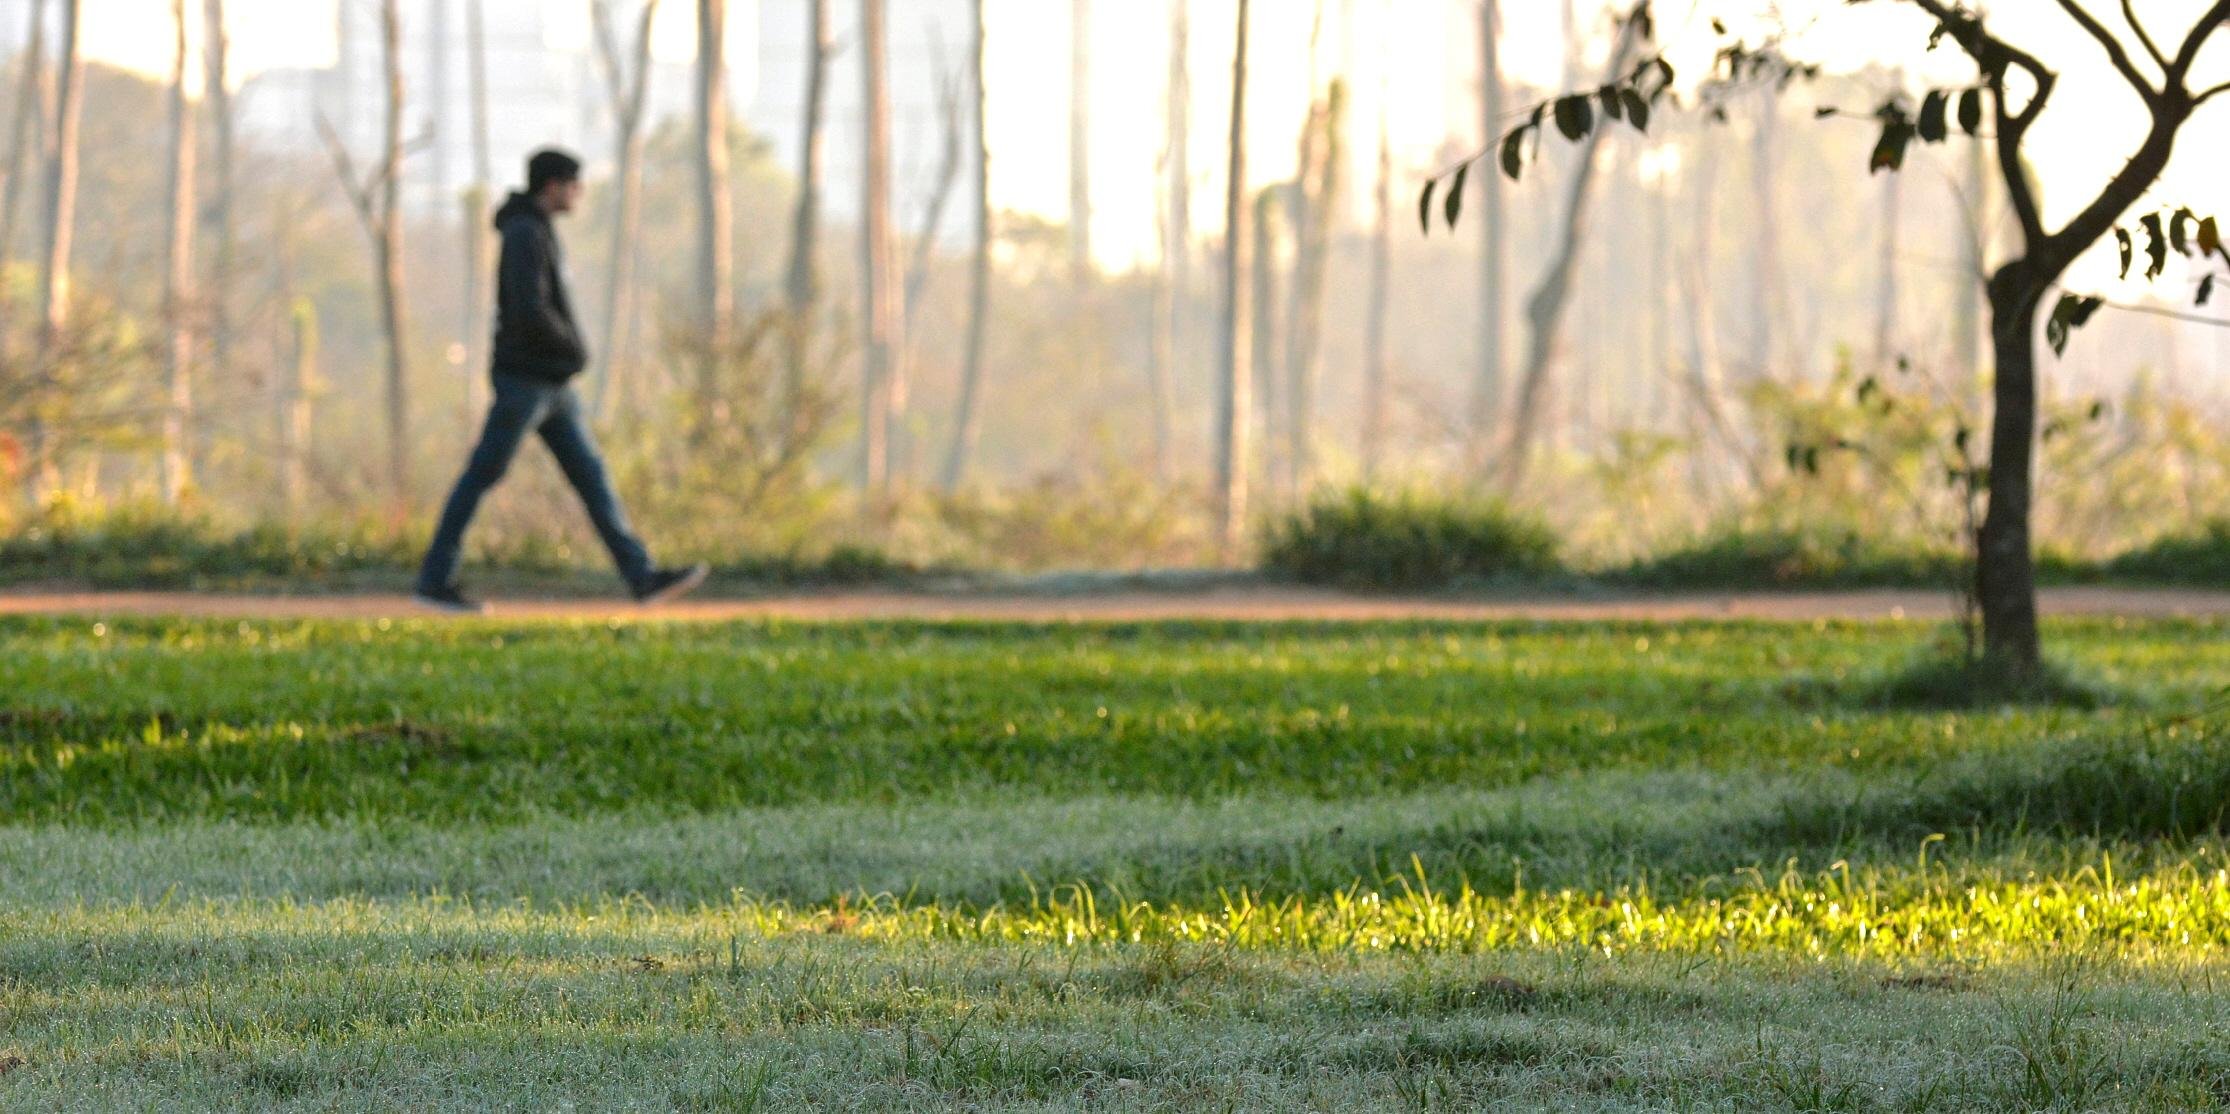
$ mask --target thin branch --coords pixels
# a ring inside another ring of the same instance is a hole
[[[2141,23],[2135,11],[2134,0],[2122,0],[2121,6],[2125,19],[2131,27],[2137,38],[2151,58],[2165,71],[2169,65],[2169,59],[2162,52]]]
[[[2200,51],[2215,31],[2230,23],[2230,0],[2218,0],[2198,21],[2169,66],[2168,83],[2170,87],[2180,86],[2195,62]]]
[[[2194,109],[2215,97],[2230,92],[2230,81],[2205,90],[2194,97],[2193,102]]]
[[[2154,101],[2160,94],[2137,68],[2122,44],[2103,23],[2087,11],[2075,0],[2057,0],[2060,7],[2088,34],[2103,47],[2112,63],[2121,76],[2149,102]]]
[[[1978,41],[1987,42],[2003,53],[2005,59],[2022,68],[2041,81],[2053,73],[2035,56],[1988,32],[1979,16],[1954,7],[1941,0],[1908,0],[1934,17],[1949,31],[1971,25]],[[1966,41],[1954,33],[1952,39],[1980,64],[1986,62],[1976,42]]]
[[[315,113],[316,128],[334,163],[334,169],[353,207],[368,227],[376,224],[376,204],[369,186],[362,183],[350,154],[331,123],[323,112]]]

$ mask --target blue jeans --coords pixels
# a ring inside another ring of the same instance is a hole
[[[502,479],[529,431],[537,433],[551,451],[564,474],[581,499],[597,531],[623,577],[632,588],[647,583],[652,565],[644,546],[632,532],[580,410],[578,399],[570,387],[500,374],[493,376],[494,399],[482,434],[465,471],[448,500],[418,577],[421,589],[446,588],[454,583],[461,560],[464,534],[483,497]]]

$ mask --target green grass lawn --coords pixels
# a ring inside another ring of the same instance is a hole
[[[2230,675],[2230,641],[2217,623],[2061,623],[2049,637],[2095,701],[1961,711],[1889,703],[1885,682],[1927,652],[1936,632],[1918,625],[918,625],[120,622],[0,620],[0,1109],[1426,1109],[2189,1110],[2230,1106],[2230,740],[2215,706]]]

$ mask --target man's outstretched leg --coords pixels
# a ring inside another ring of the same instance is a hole
[[[494,399],[485,426],[466,468],[449,497],[417,578],[416,597],[421,603],[444,610],[475,613],[486,610],[482,604],[465,596],[456,584],[465,533],[482,499],[503,477],[528,433],[542,422],[557,394],[555,389],[499,375],[494,377]]]
[[[581,416],[576,394],[568,388],[559,392],[538,430],[578,495],[620,573],[638,602],[655,603],[681,596],[703,582],[708,570],[702,563],[670,570],[654,566],[643,544],[633,532],[609,480],[608,471]]]

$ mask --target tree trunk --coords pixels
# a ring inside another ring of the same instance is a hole
[[[171,96],[170,223],[166,247],[165,312],[168,341],[167,357],[168,401],[162,425],[161,487],[167,504],[178,507],[193,479],[188,438],[193,415],[192,364],[194,341],[189,312],[192,282],[192,253],[195,200],[196,131],[193,106],[186,87],[190,54],[186,0],[173,0],[175,51]]]
[[[1276,184],[1259,190],[1255,198],[1251,233],[1252,279],[1251,366],[1258,386],[1259,417],[1264,434],[1261,445],[1262,471],[1272,499],[1281,497],[1288,477],[1283,455],[1286,442],[1283,423],[1285,415],[1283,389],[1287,386],[1280,358],[1286,304],[1280,289],[1284,216],[1282,196],[1290,187]]]
[[[1753,268],[1751,288],[1750,377],[1756,381],[1776,378],[1777,311],[1780,306],[1781,260],[1777,175],[1778,91],[1765,90],[1753,134],[1752,171],[1752,234]]]
[[[1389,366],[1387,321],[1391,272],[1393,207],[1392,195],[1393,163],[1390,135],[1390,94],[1385,82],[1381,84],[1377,173],[1374,194],[1374,218],[1366,315],[1361,454],[1365,484],[1375,483],[1381,470],[1387,421]]]
[[[1247,478],[1248,436],[1252,405],[1249,324],[1250,308],[1246,277],[1248,228],[1245,137],[1246,83],[1250,0],[1237,0],[1237,33],[1234,51],[1225,214],[1226,218],[1216,414],[1215,505],[1220,558],[1227,564],[1236,560],[1242,548],[1247,520]]]
[[[726,0],[698,0],[697,13],[696,163],[698,195],[699,236],[696,280],[699,324],[711,353],[725,352],[730,340],[733,322],[733,214],[729,187],[728,114],[725,57]]]
[[[464,232],[468,249],[462,309],[466,342],[465,410],[468,422],[476,420],[486,405],[489,388],[489,350],[492,346],[492,306],[481,285],[495,265],[489,218],[494,190],[490,131],[486,39],[483,0],[465,0],[468,90],[471,104],[473,184],[464,197]]]
[[[313,404],[319,354],[317,307],[309,298],[295,298],[292,305],[293,346],[290,372],[281,391],[282,401],[278,416],[280,483],[283,504],[291,518],[299,514],[306,500],[306,455],[312,440]]]
[[[1949,366],[1954,377],[1954,396],[1968,413],[1978,410],[1982,395],[1983,326],[1985,290],[1988,283],[1989,231],[1991,226],[1985,144],[1981,141],[1968,141],[1961,169],[1962,202],[1964,221],[1960,263],[1952,296],[1951,355]]]
[[[891,130],[887,75],[887,0],[862,0],[861,36],[865,138],[861,240],[861,270],[864,341],[861,448],[859,478],[863,498],[877,516],[889,508],[892,495],[893,419],[903,405],[903,310],[899,303],[891,206]]]
[[[1562,327],[1582,248],[1586,240],[1593,183],[1599,168],[1599,151],[1608,128],[1596,128],[1581,142],[1564,201],[1561,231],[1547,269],[1527,306],[1528,340],[1526,364],[1502,466],[1504,486],[1514,491],[1526,477],[1542,413],[1549,407],[1549,377],[1562,344]],[[1637,22],[1629,19],[1619,33],[1618,43],[1604,72],[1606,85],[1627,71],[1637,41]]]
[[[799,160],[799,191],[794,206],[785,286],[788,314],[782,404],[784,437],[799,437],[804,383],[816,328],[819,287],[817,262],[819,214],[825,159],[823,129],[829,64],[835,46],[830,0],[808,0],[810,29]]]
[[[385,74],[385,131],[379,190],[379,232],[377,238],[381,316],[387,340],[387,417],[389,448],[389,482],[392,500],[398,512],[408,504],[411,488],[411,448],[409,430],[409,380],[404,295],[404,227],[400,196],[404,138],[404,93],[399,0],[384,0],[380,16]]]
[[[1467,430],[1467,458],[1474,468],[1482,466],[1498,432],[1503,406],[1505,372],[1504,349],[1507,324],[1505,288],[1506,237],[1503,182],[1498,171],[1488,166],[1480,176],[1483,207],[1478,219],[1482,230],[1478,322],[1478,363]],[[1499,62],[1500,15],[1499,0],[1483,0],[1480,6],[1481,38],[1481,106],[1485,144],[1498,142],[1504,125],[1504,93]]]
[[[2023,259],[2005,266],[1993,278],[1989,286],[1995,378],[1993,426],[1989,453],[1988,508],[1977,538],[1976,595],[1984,621],[1984,655],[2015,677],[2033,676],[2042,666],[2030,528],[2036,419],[2035,347],[2038,315],[2057,273]]]
[[[988,125],[986,0],[974,0],[971,7],[974,36],[972,71],[974,103],[974,151],[977,210],[974,248],[970,271],[969,317],[954,430],[940,485],[948,493],[960,488],[979,433],[978,399],[983,375],[985,335],[988,321],[993,218],[990,196],[990,157],[987,134]]]
[[[1315,476],[1314,443],[1316,389],[1320,378],[1322,319],[1334,213],[1338,202],[1345,157],[1344,144],[1345,83],[1336,77],[1310,119],[1315,141],[1304,145],[1304,157],[1296,187],[1305,219],[1297,220],[1295,231],[1296,254],[1285,358],[1288,383],[1286,419],[1288,488],[1293,496],[1305,496]]]
[[[1091,55],[1091,0],[1071,0],[1070,159],[1070,202],[1069,213],[1072,280],[1080,290],[1090,285],[1093,272],[1091,232],[1092,204],[1090,185]]]
[[[1172,0],[1168,75],[1165,96],[1166,121],[1164,159],[1166,178],[1162,232],[1162,253],[1149,390],[1152,410],[1153,472],[1158,481],[1168,481],[1173,465],[1175,370],[1185,343],[1185,308],[1189,302],[1191,246],[1189,144],[1189,0]]]
[[[45,3],[32,3],[25,48],[18,54],[18,64],[22,67],[8,149],[4,198],[0,198],[0,272],[12,260],[15,246],[18,217],[26,193],[34,151],[43,151],[47,122],[52,113],[52,89],[46,64]],[[0,322],[6,321],[7,299],[0,297]],[[0,347],[5,345],[5,330],[0,328]]]
[[[1877,370],[1888,370],[1898,358],[1897,343],[1899,287],[1896,254],[1900,242],[1902,205],[1901,174],[1892,173],[1885,176],[1879,186],[1881,208],[1879,230],[1873,360]]]
[[[53,152],[47,167],[43,219],[43,252],[39,286],[42,311],[35,363],[41,377],[50,383],[58,376],[64,330],[68,324],[71,296],[71,272],[79,165],[79,136],[83,97],[83,70],[80,47],[83,18],[82,0],[62,0]],[[43,503],[56,483],[53,455],[43,418],[35,412],[27,433],[28,492],[35,506]]]
[[[599,54],[604,58],[614,122],[618,178],[603,311],[604,371],[598,397],[598,411],[609,414],[630,396],[626,388],[632,377],[630,338],[626,323],[632,318],[637,244],[641,221],[643,125],[652,58],[651,35],[658,0],[647,0],[641,10],[634,38],[624,51],[612,26],[609,2],[597,4]]]
[[[232,367],[233,355],[232,292],[237,260],[236,157],[235,114],[230,91],[230,43],[225,0],[205,0],[206,103],[214,133],[211,218],[214,241],[214,256],[206,298],[210,344],[211,374],[239,381],[238,370]]]

